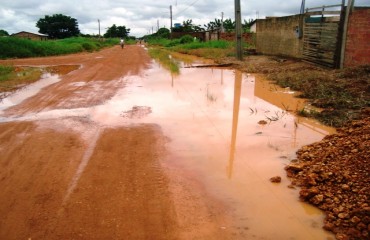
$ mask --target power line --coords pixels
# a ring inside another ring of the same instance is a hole
[[[177,13],[175,13],[177,14],[173,16],[175,17],[180,14],[184,12],[189,8],[195,4],[195,3],[199,1],[200,0],[196,0],[190,4],[184,9]]]

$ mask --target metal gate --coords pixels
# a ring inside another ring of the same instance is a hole
[[[340,62],[340,55],[342,27],[342,22],[344,10],[344,4],[333,5],[307,9],[305,14],[303,28],[303,59],[322,65],[334,68],[339,66]],[[335,8],[340,10],[334,10],[328,11],[327,8]]]

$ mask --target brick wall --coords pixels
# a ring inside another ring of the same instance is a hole
[[[272,55],[279,55],[300,58],[302,57],[302,53],[303,45],[302,39],[298,38],[296,30],[300,23],[301,19],[300,15],[295,15],[291,16],[281,17],[262,19],[257,19],[256,46],[256,51],[263,54]]]
[[[350,14],[348,26],[347,38],[345,54],[344,66],[346,67],[370,64],[370,7],[356,7],[352,13]]]
[[[242,40],[247,43],[251,45],[255,45],[255,34],[253,33],[243,33],[242,36]],[[222,40],[231,41],[235,41],[236,39],[236,34],[233,32],[227,33],[229,32],[224,32],[226,33],[220,33],[220,39]]]
[[[206,41],[206,33],[204,32],[172,32],[172,38],[176,39],[177,38],[181,38],[182,36],[189,35],[193,37],[195,37],[201,40],[202,41]]]

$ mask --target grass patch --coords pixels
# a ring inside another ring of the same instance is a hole
[[[0,39],[0,45],[2,46],[2,50],[0,53],[0,59],[14,58],[37,57],[48,56],[61,55],[80,52],[85,51],[90,51],[88,52],[99,50],[104,47],[110,46],[114,45],[118,43],[118,39],[109,39],[105,41],[100,41],[97,39],[79,37],[69,38],[59,40],[37,41],[13,37],[4,37]]]
[[[179,65],[179,63],[172,58],[170,56],[170,52],[163,49],[155,48],[150,48],[149,51],[149,55],[153,58],[157,60],[167,69],[172,73],[179,74],[180,70]]]
[[[10,66],[6,66],[0,65],[0,82],[5,81],[6,81],[10,78],[10,74],[14,71],[14,67]]]
[[[277,84],[283,87],[289,87],[293,90],[301,92],[300,97],[309,99],[315,107],[323,108],[323,111],[314,112],[302,110],[298,113],[302,116],[306,116],[316,118],[325,124],[330,126],[339,127],[351,120],[358,119],[362,110],[370,106],[370,66],[361,66],[363,67],[350,68],[343,70],[331,71],[320,69],[312,70],[314,69],[295,71],[293,68],[285,71],[279,71],[269,74],[268,78],[272,80]]]
[[[185,54],[194,55],[200,57],[212,59],[216,60],[227,57],[235,56],[235,42],[231,42],[223,40],[218,40],[203,42],[195,40],[186,35],[179,39],[168,40],[170,39],[149,39],[148,41],[149,45],[154,46],[158,46],[163,47],[169,50],[169,51],[173,51]],[[244,42],[243,48],[246,49],[253,47]]]
[[[178,52],[185,54],[189,54],[201,57],[213,59],[219,59],[224,57],[230,54],[231,51],[233,51],[232,46],[233,48],[233,44],[229,42],[220,40],[222,41],[215,41],[201,42],[197,41],[189,43],[174,46],[169,48],[170,50]]]
[[[17,67],[0,65],[0,93],[3,92],[11,92],[17,89],[22,86],[36,81],[40,79],[42,74],[43,74],[43,70],[39,68],[27,67]]]

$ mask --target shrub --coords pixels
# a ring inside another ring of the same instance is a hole
[[[64,39],[60,40],[38,41],[31,40],[12,37],[4,37],[0,39],[0,45],[1,47],[0,58],[4,59],[7,58],[20,58],[29,57],[48,56],[75,53],[83,51],[95,51],[107,46],[111,46],[119,42],[115,39],[109,39],[103,42],[98,41],[97,39],[77,37]]]
[[[180,43],[183,44],[194,42],[194,38],[192,36],[188,35],[185,35],[180,38]]]
[[[96,49],[97,47],[93,44],[89,42],[86,42],[82,43],[83,50],[84,49],[88,51],[92,51]]]

